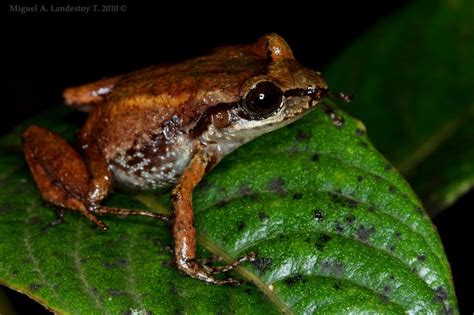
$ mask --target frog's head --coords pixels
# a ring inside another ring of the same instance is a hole
[[[253,76],[245,78],[241,83],[236,102],[216,106],[208,113],[212,120],[212,127],[203,135],[208,142],[218,142],[225,140],[232,142],[246,142],[260,135],[282,127],[296,120],[317,106],[320,100],[327,95],[327,84],[319,72],[308,69],[302,66],[296,61],[290,48],[283,38],[276,34],[270,34],[262,37],[257,43],[245,47],[244,53],[254,55],[262,66]]]

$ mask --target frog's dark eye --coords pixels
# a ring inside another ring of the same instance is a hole
[[[254,119],[263,119],[268,117],[281,108],[283,101],[283,94],[280,88],[273,83],[268,81],[257,83],[251,90],[250,90],[243,101],[243,107],[246,113]]]

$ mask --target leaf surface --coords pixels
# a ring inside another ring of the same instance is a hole
[[[408,312],[457,313],[457,304],[448,263],[438,236],[420,202],[402,177],[371,145],[362,123],[341,112],[346,122],[342,128],[335,127],[326,115],[317,109],[290,126],[252,141],[223,160],[200,184],[194,194],[199,258],[214,254],[230,260],[250,251],[257,252],[257,261],[238,268],[233,275],[249,281],[242,286],[234,287],[209,285],[181,275],[172,264],[170,228],[168,224],[143,218],[104,218],[111,228],[106,232],[97,230],[83,217],[75,213],[68,213],[64,224],[51,228],[47,226],[55,217],[51,208],[43,202],[27,168],[19,147],[20,126],[0,142],[0,282],[33,298],[55,312],[67,314],[180,313],[324,313],[358,312],[399,313]],[[134,208],[147,208],[164,213],[170,213],[169,190],[135,195],[115,191],[105,204]],[[35,123],[46,125],[70,139],[77,126],[69,111],[61,108],[35,119]]]

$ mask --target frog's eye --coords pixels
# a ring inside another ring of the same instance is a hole
[[[243,107],[246,112],[254,119],[263,119],[268,117],[281,108],[283,99],[283,93],[280,88],[273,83],[268,81],[257,83],[247,94],[243,102]]]

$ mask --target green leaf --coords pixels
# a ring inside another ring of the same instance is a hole
[[[143,218],[104,218],[111,228],[106,232],[97,230],[81,215],[69,213],[64,224],[51,228],[46,227],[55,217],[52,210],[42,201],[19,150],[19,128],[1,141],[0,176],[0,282],[33,298],[57,313],[90,314],[148,311],[155,314],[186,313],[235,313],[240,314],[313,313],[375,312],[387,314],[408,312],[439,313],[457,313],[457,304],[448,263],[438,236],[420,202],[404,180],[370,144],[362,123],[343,113],[346,123],[342,128],[335,127],[326,115],[317,110],[289,126],[255,140],[224,159],[205,179],[194,193],[199,256],[218,255],[228,260],[254,250],[258,256],[257,262],[239,267],[233,275],[248,280],[247,284],[236,287],[210,285],[181,275],[172,264],[170,226],[164,223]],[[112,194],[106,203],[132,208],[148,208],[165,213],[170,211],[169,191],[134,195],[117,192]],[[38,118],[37,123],[54,121],[51,128],[70,137],[77,126],[71,122],[71,114],[63,108]]]
[[[346,109],[364,121],[374,143],[408,180],[424,201],[432,215],[453,203],[458,197],[474,186],[474,129],[472,123],[474,116],[474,2],[470,0],[421,0],[414,2],[395,15],[381,22],[344,52],[324,73],[330,86],[335,89],[353,92],[356,101]]]

